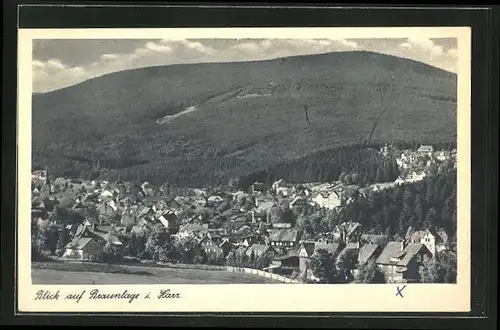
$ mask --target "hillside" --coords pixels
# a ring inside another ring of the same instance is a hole
[[[456,75],[419,62],[370,52],[340,52],[316,55],[298,56],[266,61],[206,64],[189,64],[144,68],[113,73],[53,92],[33,95],[33,153],[35,166],[47,166],[53,175],[88,175],[137,180],[163,181],[191,185],[214,183],[271,166],[287,159],[296,159],[323,150],[370,141],[426,141],[447,142],[456,140]]]

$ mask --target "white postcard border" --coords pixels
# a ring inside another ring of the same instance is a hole
[[[471,112],[470,93],[471,29],[467,27],[396,27],[392,28],[189,28],[163,29],[18,29],[18,167],[17,272],[18,312],[254,312],[465,312],[470,310],[470,179],[471,175],[470,158],[470,118]],[[129,285],[32,285],[31,278],[30,200],[31,151],[32,39],[104,39],[108,38],[125,39],[137,38],[146,39],[227,38],[332,38],[405,38],[411,36],[422,36],[427,38],[454,37],[458,40],[457,143],[457,197],[458,213],[457,236],[458,252],[456,284],[407,284],[403,292],[404,298],[396,295],[399,284],[359,284],[353,285],[331,284],[320,285],[302,284],[225,284],[219,285],[201,284]],[[68,294],[86,290],[87,294],[95,288],[102,293],[120,293],[125,290],[141,295],[130,303],[125,300],[101,300],[81,299],[78,303],[63,299]],[[61,298],[57,300],[34,300],[37,290],[59,291]],[[180,293],[181,299],[157,299],[159,292],[166,289]],[[151,299],[145,298],[149,292]]]

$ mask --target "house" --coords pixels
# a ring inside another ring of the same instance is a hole
[[[284,197],[288,197],[291,193],[291,189],[288,187],[283,187],[285,186],[276,188],[276,194]]]
[[[412,228],[410,227],[407,232],[405,239],[410,243],[420,243],[426,246],[433,256],[435,256],[437,252],[447,249],[449,242],[448,236],[444,230],[440,230],[437,232],[427,229],[419,231],[412,231]]]
[[[248,246],[254,243],[258,240],[258,234],[249,226],[245,224],[239,228],[233,234],[231,238],[231,241],[235,243],[242,244]]]
[[[259,221],[257,232],[260,234],[265,234],[267,232],[268,228],[267,224],[265,222],[261,221],[260,223]]]
[[[40,197],[36,197],[31,200],[31,208],[34,209],[45,210],[45,204]]]
[[[136,193],[130,192],[121,195],[118,201],[120,206],[125,207],[133,205],[138,203],[139,199]]]
[[[283,255],[275,256],[272,262],[272,267],[274,271],[272,272],[288,273],[292,273],[290,272],[286,272],[283,270],[288,269],[297,270],[297,272],[300,268],[299,263],[300,265],[300,260],[299,255],[297,251],[292,250],[287,253]]]
[[[400,176],[398,176],[398,177],[395,181],[395,182],[397,185],[401,185],[405,183],[406,181],[405,179]]]
[[[245,254],[249,257],[251,256],[253,251],[256,258],[266,255],[271,259],[276,255],[276,250],[270,246],[269,245],[257,244],[253,244],[247,248],[245,252]]]
[[[363,233],[361,224],[357,222],[344,222],[335,228],[332,234],[335,240],[340,240],[346,244],[352,242],[359,242]]]
[[[154,195],[155,191],[155,187],[153,185],[146,181],[141,186],[141,191],[144,196],[150,196]]]
[[[346,281],[350,281],[354,277],[357,266],[359,255],[360,249],[360,245],[359,241],[355,242],[347,243],[342,251],[338,255],[335,262],[335,265],[338,271],[342,271]]]
[[[362,235],[361,236],[361,243],[364,244],[374,244],[385,245],[389,238],[388,235],[370,234],[364,234]]]
[[[284,179],[279,179],[281,180],[275,181],[272,185],[272,191],[277,194],[278,192],[278,188],[282,187],[284,182]]]
[[[305,272],[307,270],[310,259],[314,252],[315,246],[315,242],[313,241],[304,241],[300,243],[298,247],[297,252],[299,259],[299,268],[301,273]]]
[[[222,197],[215,195],[208,197],[208,202],[212,203],[213,204],[218,204],[223,202],[225,200]]]
[[[116,213],[117,209],[117,208],[112,201],[110,202],[105,202],[101,204],[97,207],[97,211],[100,217],[106,218],[109,217],[113,216]]]
[[[441,229],[436,232],[437,236],[436,237],[436,253],[438,253],[444,250],[445,250],[449,249],[450,245],[450,238],[449,236],[444,229]]]
[[[300,196],[296,196],[289,204],[289,206],[290,208],[303,206],[307,204],[307,200],[304,197]]]
[[[436,156],[436,159],[441,162],[442,162],[448,159],[449,157],[449,153],[444,151],[439,151]]]
[[[32,181],[36,182],[36,181],[45,183],[45,185],[48,181],[48,175],[47,170],[36,170],[32,172]]]
[[[275,247],[286,248],[290,248],[295,246],[298,242],[300,238],[300,231],[296,229],[281,229],[272,231],[269,238],[271,246]]]
[[[286,229],[291,228],[291,224],[289,223],[273,223],[272,226],[272,228],[277,229]]]
[[[197,224],[192,223],[188,223],[179,228],[179,229],[178,233],[182,235],[184,234],[189,235],[203,236],[207,234],[209,229],[205,226]]]
[[[205,236],[200,242],[201,246],[209,258],[218,259],[220,259],[224,257],[225,253],[223,248],[208,236]]]
[[[424,244],[418,243],[408,243],[404,240],[400,242],[389,242],[382,251],[376,262],[380,270],[384,273],[387,283],[415,283],[420,281],[423,264],[432,258],[432,254]]]
[[[332,255],[333,258],[336,258],[341,250],[343,244],[335,243],[323,243],[312,241],[304,241],[299,244],[297,250],[297,254],[299,258],[299,268],[301,273],[305,272],[308,268],[308,263],[310,262],[311,258],[314,254],[320,250],[325,250]]]
[[[110,190],[104,190],[99,194],[100,199],[105,200],[112,199],[114,195],[114,192]]]
[[[87,224],[87,223],[78,227],[75,234],[75,238],[78,237],[88,237],[93,238],[99,243],[104,246],[105,244],[110,243],[115,247],[121,249],[123,248],[123,244],[117,236],[121,234],[111,226],[101,226],[94,224]]]
[[[127,209],[126,208],[122,214],[122,216],[120,222],[123,226],[128,227],[134,226],[136,223],[136,218],[134,214],[132,213]]]
[[[252,222],[263,221],[269,222],[270,221],[270,217],[271,211],[274,206],[276,203],[275,199],[269,200],[265,200],[256,198],[256,205],[254,209],[250,211],[250,215],[252,220]]]
[[[434,151],[434,150],[433,146],[425,145],[421,145],[417,150],[418,153],[424,155],[428,155],[430,156]]]
[[[413,171],[409,177],[408,177],[406,181],[409,182],[414,182],[421,181],[425,179],[426,175],[424,171],[420,171],[420,172]]]
[[[95,238],[91,237],[76,237],[66,245],[65,250],[63,254],[63,258],[85,260],[93,258],[98,258],[102,255],[103,251],[103,246],[97,242]]]
[[[221,243],[219,245],[223,252],[223,257],[226,258],[229,252],[234,247],[233,244],[230,243],[228,239],[223,239]]]
[[[375,261],[381,253],[382,251],[382,246],[378,244],[365,244],[360,247],[360,248],[358,253],[357,264],[358,269],[354,270],[354,275],[356,275],[357,271],[359,268],[359,266],[363,265],[372,260]]]
[[[249,188],[250,193],[259,192],[265,192],[265,187],[263,183],[259,182],[254,182]]]
[[[162,223],[165,228],[171,229],[175,229],[179,227],[179,221],[177,217],[174,212],[170,210],[166,210],[166,211],[160,213],[156,220],[158,220]]]
[[[40,196],[40,190],[36,187],[34,187],[32,191],[32,195],[35,196]]]
[[[312,198],[313,201],[321,207],[324,208],[329,209],[333,209],[341,206],[341,201],[342,197],[340,192],[335,190],[336,191],[326,192],[319,192],[316,196]]]

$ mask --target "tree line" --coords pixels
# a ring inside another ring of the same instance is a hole
[[[393,181],[399,176],[399,171],[395,159],[381,155],[378,149],[361,146],[352,146],[348,147],[342,147],[319,152],[299,159],[285,161],[275,166],[240,177],[239,182],[241,188],[245,189],[254,182],[261,182],[268,186],[279,179],[283,179],[287,182],[295,183],[306,182],[323,182],[340,180],[345,181],[349,184],[366,185],[376,182],[382,182]]]

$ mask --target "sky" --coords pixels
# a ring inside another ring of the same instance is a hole
[[[143,67],[187,63],[216,62],[227,62],[272,59],[287,56],[343,51],[370,51],[397,56],[419,61],[452,72],[456,72],[457,58],[456,38],[419,38],[375,39],[186,39],[182,40],[154,39],[43,39],[33,40],[33,92],[47,92],[76,84],[85,80],[113,72]]]

